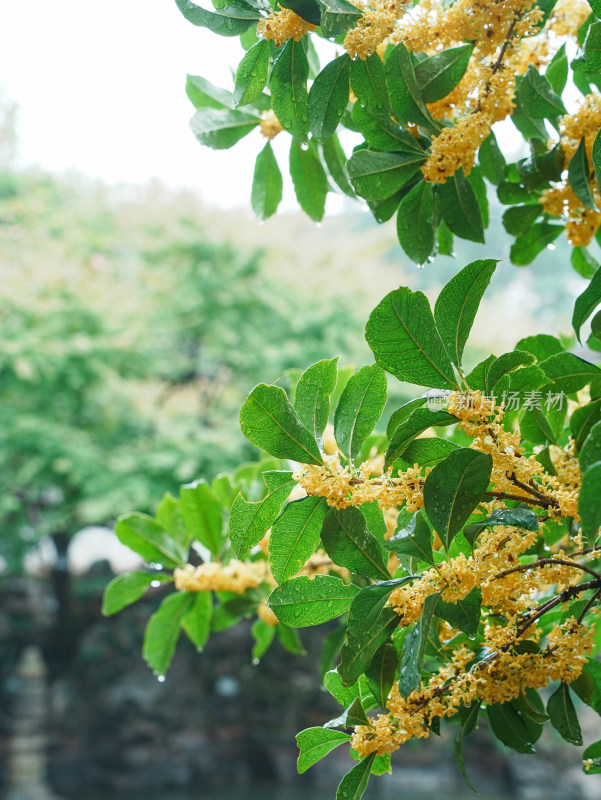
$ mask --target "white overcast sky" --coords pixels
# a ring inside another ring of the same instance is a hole
[[[187,126],[193,109],[185,94],[185,73],[200,74],[227,88],[232,88],[231,67],[235,67],[242,52],[238,40],[218,37],[185,21],[172,0],[26,0],[0,0],[0,89],[19,105],[20,162],[24,165],[36,164],[52,171],[74,169],[110,182],[143,182],[154,176],[175,187],[194,187],[206,201],[228,206],[248,203],[254,158],[264,141],[256,130],[233,150],[216,152],[199,146]]]

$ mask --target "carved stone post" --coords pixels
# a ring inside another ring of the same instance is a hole
[[[16,675],[19,682],[13,709],[13,731],[9,755],[7,788],[4,794],[4,800],[58,800],[46,784],[46,735],[45,730],[47,711],[46,669],[40,649],[34,646],[29,646],[24,650],[18,663]]]

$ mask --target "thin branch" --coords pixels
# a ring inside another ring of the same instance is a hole
[[[520,572],[527,571],[534,568],[550,565],[562,565],[578,569],[588,573],[601,581],[601,573],[600,573],[585,565],[565,559],[557,558],[544,558],[529,564],[521,564],[503,571],[492,578],[494,580],[502,578],[510,574]]]

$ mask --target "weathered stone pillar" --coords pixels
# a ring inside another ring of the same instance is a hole
[[[16,675],[18,683],[13,710],[13,730],[9,754],[8,769],[8,784],[3,796],[4,800],[58,800],[46,784],[46,747],[47,739],[45,731],[47,712],[47,700],[46,669],[40,649],[34,646],[29,646],[24,650],[18,663]]]

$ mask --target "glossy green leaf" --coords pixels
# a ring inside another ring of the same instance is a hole
[[[320,464],[322,460],[315,438],[302,424],[289,402],[283,389],[274,385],[259,384],[249,395],[240,412],[241,431],[251,443],[278,458],[286,458],[308,464]]]
[[[387,380],[384,370],[375,363],[360,369],[348,380],[336,408],[334,419],[334,435],[339,448],[351,461],[358,455],[364,443],[375,427],[385,407],[387,396]]]
[[[561,682],[558,689],[549,699],[547,703],[547,712],[550,718],[551,723],[564,740],[576,746],[582,746],[583,742],[581,731],[576,710],[570,695],[570,690],[567,684]]]
[[[504,213],[502,219],[505,230],[512,236],[520,236],[526,233],[539,216],[543,213],[542,207],[538,204],[530,204],[528,205],[517,205],[507,209]]]
[[[479,203],[473,188],[460,168],[452,177],[448,178],[446,182],[439,187],[439,207],[445,222],[452,232],[464,239],[477,242],[484,243],[484,234],[483,221]]]
[[[160,564],[166,567],[172,567],[184,564],[187,559],[187,553],[178,542],[168,535],[156,521],[147,515],[139,513],[133,513],[120,517],[117,521],[115,528],[115,533],[120,542],[134,552],[141,556],[146,562]]]
[[[337,789],[336,800],[360,800],[364,793],[368,783],[372,766],[377,754],[374,752],[364,759],[349,772],[344,776]]]
[[[460,630],[469,636],[476,636],[480,621],[480,616],[482,601],[482,594],[480,588],[474,588],[465,598],[458,599],[456,603],[445,602],[441,598],[437,602],[434,613],[439,617],[448,622],[452,627]]]
[[[433,566],[435,565],[432,549],[432,534],[428,525],[422,514],[418,512],[404,528],[395,532],[394,536],[384,542],[384,547],[398,555],[416,558]]]
[[[233,108],[234,101],[232,93],[214,85],[210,82],[201,76],[187,75],[186,86],[186,93],[196,109],[203,108],[215,108],[213,109]]]
[[[432,131],[440,131],[439,123],[434,120],[427,109],[417,82],[411,57],[405,45],[401,43],[390,52],[386,61],[385,69],[389,95],[394,115],[398,122],[402,124],[412,123]]]
[[[570,160],[568,167],[568,177],[570,186],[578,198],[583,204],[586,207],[594,210],[596,207],[590,183],[590,170],[586,150],[585,138],[582,138],[578,148]]]
[[[515,350],[510,352],[503,354],[494,361],[489,367],[487,377],[487,389],[490,393],[503,377],[522,367],[532,366],[536,360],[534,355],[526,351]]]
[[[376,115],[388,115],[390,108],[390,104],[387,87],[384,63],[376,52],[364,59],[358,58],[352,61],[350,77],[350,84],[359,104],[363,106]]]
[[[319,140],[329,139],[335,132],[349,101],[349,85],[351,66],[350,56],[346,54],[330,61],[314,80],[308,96],[308,123],[311,134]]]
[[[583,56],[578,57],[571,62],[572,71],[588,73],[592,75],[601,75],[601,22],[594,22],[588,29],[583,48],[584,50]]]
[[[556,391],[563,391],[567,393],[572,393],[578,391],[601,375],[600,370],[594,365],[570,353],[558,353],[540,363],[541,368],[553,383]]]
[[[543,361],[553,355],[562,352],[564,348],[556,337],[546,334],[540,334],[532,336],[526,337],[517,342],[516,346],[516,350],[524,350],[533,354],[539,362]]]
[[[470,781],[467,773],[462,750],[462,746],[463,738],[473,730],[477,722],[481,706],[480,701],[474,701],[469,707],[461,707],[458,712],[461,726],[460,731],[454,742],[454,756],[459,769],[467,785],[473,792],[477,793],[477,791]]]
[[[292,134],[293,138],[300,142],[306,142],[308,133],[307,102],[307,83],[309,72],[309,64],[302,43],[290,39],[284,46],[280,55],[273,67],[269,82],[269,87],[271,92],[273,110],[283,128]]]
[[[296,484],[292,477],[292,472],[271,471],[263,474],[266,480],[270,480],[269,492],[262,500],[255,502],[246,501],[240,493],[235,499],[231,509],[229,521],[229,534],[231,543],[237,557],[241,557],[260,542],[277,518],[285,501]]]
[[[304,627],[320,624],[335,618],[348,611],[353,600],[361,590],[352,584],[346,584],[339,578],[333,576],[317,575],[311,579],[305,576],[296,577],[277,587],[270,594],[268,604],[282,623],[294,627]]]
[[[325,723],[324,728],[349,727],[353,727],[359,725],[369,725],[369,721],[366,716],[360,697],[356,697],[340,716]]]
[[[429,428],[448,425],[455,423],[457,418],[444,411],[433,411],[427,408],[417,408],[411,414],[407,420],[398,425],[391,439],[386,453],[385,470],[400,457],[405,459],[405,452],[409,446],[418,436]]]
[[[384,515],[378,504],[377,500],[361,504],[358,508],[361,513],[364,517],[368,531],[379,541],[383,541],[388,531]]]
[[[346,0],[319,0],[322,8],[321,21],[321,26],[323,34],[326,38],[330,38],[338,36],[344,33],[350,28],[355,27],[358,19],[362,16],[362,12],[354,5]]]
[[[498,185],[504,180],[505,176],[506,161],[499,147],[494,133],[491,131],[480,147],[478,155],[478,163],[484,175],[491,184]]]
[[[350,180],[356,193],[367,200],[376,201],[386,199],[395,193],[413,177],[427,158],[426,154],[415,151],[395,152],[377,152],[363,149],[354,153],[346,164]]]
[[[460,47],[446,49],[421,61],[415,68],[415,77],[423,99],[427,103],[432,103],[445,97],[454,89],[463,77],[468,66],[473,49],[473,45],[469,44]]]
[[[283,193],[283,178],[269,141],[267,143],[257,157],[254,171],[251,198],[251,204],[254,212],[259,220],[265,220],[275,213],[281,201]]]
[[[173,579],[170,575],[158,572],[133,571],[116,577],[107,585],[104,591],[102,605],[102,614],[106,616],[112,615],[135,602],[143,596],[152,583],[165,583]]]
[[[601,422],[597,422],[591,429],[581,448],[579,455],[579,462],[581,471],[583,475],[594,464],[601,461]]]
[[[433,252],[435,243],[434,214],[435,209],[433,188],[431,183],[421,179],[400,202],[397,218],[397,233],[400,244],[407,255],[418,264],[424,264]]]
[[[315,551],[319,545],[321,529],[328,510],[325,498],[308,496],[287,504],[283,512],[272,526],[268,544],[270,569],[277,583],[282,583],[297,574],[308,559]]]
[[[437,465],[427,477],[423,489],[425,508],[427,515],[447,549],[455,536],[463,526],[473,511],[482,499],[490,481],[492,462],[491,455],[465,448],[451,452],[446,460]]]
[[[336,730],[319,727],[315,727],[306,729],[297,734],[296,739],[299,750],[299,755],[297,765],[298,773],[301,774],[305,772],[312,766],[341,744],[350,740],[351,736],[349,734]]]
[[[535,750],[531,735],[523,717],[512,702],[506,702],[502,704],[488,704],[486,711],[494,735],[505,745],[521,753],[532,754]]]
[[[323,682],[326,689],[339,704],[345,708],[349,706],[355,698],[359,696],[359,686],[358,682],[348,687],[344,685],[337,670],[334,669],[327,672],[324,676]]]
[[[393,644],[383,644],[376,652],[370,665],[366,671],[366,676],[369,688],[382,709],[386,708],[389,693],[395,680],[399,659],[396,649]]]
[[[556,95],[561,95],[565,88],[568,76],[569,66],[564,43],[561,47],[555,54],[545,72],[545,77],[551,86]]]
[[[212,11],[208,11],[188,0],[175,0],[178,8],[185,18],[195,26],[204,27],[221,36],[238,36],[257,23],[260,18],[260,14],[254,11],[250,11],[232,6]]]
[[[581,448],[594,425],[601,420],[601,399],[598,399],[574,409],[571,415],[569,423],[571,431],[577,450]]]
[[[235,78],[234,99],[235,106],[240,106],[254,101],[260,96],[268,80],[270,61],[270,43],[266,40],[262,39],[248,51],[238,65]]]
[[[350,507],[345,509],[339,509],[331,508],[325,517],[321,534],[323,544],[328,554],[335,564],[345,567],[355,574],[365,575],[376,580],[386,580],[390,578],[382,549],[378,541],[369,531],[364,517],[357,508]]]
[[[554,91],[545,75],[541,75],[534,66],[530,65],[526,74],[519,84],[518,95],[520,103],[527,111],[530,116],[539,119],[545,118],[553,119],[559,115],[565,115],[567,112],[560,97]]]
[[[473,261],[455,275],[442,289],[436,302],[434,310],[434,316],[439,333],[451,360],[460,367],[464,349],[483,295],[490,282],[498,261],[491,259]]]
[[[408,419],[415,409],[422,407],[427,403],[427,397],[423,396],[410,401],[394,411],[391,415],[387,425],[386,434],[389,439],[391,438],[397,427],[406,420]]]
[[[451,362],[435,324],[430,306],[424,294],[402,287],[387,295],[374,310],[370,316],[366,329],[366,339],[375,356],[376,362],[398,379],[424,386],[443,389],[453,389],[457,386]]]
[[[321,143],[321,147],[325,164],[330,175],[335,185],[345,194],[354,199],[356,196],[349,180],[346,170],[346,155],[339,141],[337,136],[333,136],[328,140]]]
[[[142,655],[149,666],[157,675],[164,676],[170,665],[175,649],[184,617],[191,610],[195,600],[195,594],[188,592],[176,592],[164,598],[158,610],[150,618],[145,631]]]
[[[417,464],[421,467],[434,466],[448,456],[452,451],[457,449],[460,446],[449,440],[436,437],[416,439],[410,443],[403,453],[402,460],[411,466]]]
[[[284,8],[290,9],[303,19],[311,24],[316,25],[320,25],[321,14],[320,3],[316,0],[283,0],[285,1],[279,4]]]
[[[539,519],[535,512],[527,508],[518,507],[509,509],[498,509],[492,512],[492,514],[481,522],[472,523],[466,526],[464,530],[464,535],[467,541],[473,546],[474,541],[481,532],[488,527],[498,525],[516,527],[526,530],[535,531],[539,529]]]
[[[276,627],[272,625],[267,624],[260,619],[256,619],[251,626],[251,633],[254,640],[254,644],[252,650],[252,658],[255,663],[260,660],[270,647],[275,637],[276,631]]]
[[[582,754],[583,764],[583,770],[586,775],[601,774],[601,740],[588,746]]]
[[[246,112],[224,109],[200,108],[194,115],[190,122],[191,129],[200,143],[213,149],[229,149],[261,123],[259,118]]]
[[[385,152],[402,150],[421,154],[425,152],[414,137],[396,123],[391,117],[373,112],[369,108],[365,108],[358,103],[353,105],[352,118],[358,130],[363,136],[371,149]],[[353,63],[364,63],[359,60]]]
[[[399,690],[405,698],[420,685],[421,675],[430,628],[438,601],[440,597],[439,593],[427,595],[424,601],[422,613],[419,620],[404,639],[399,674]]]
[[[554,225],[543,222],[533,224],[529,231],[519,238],[516,241],[510,248],[510,257],[512,262],[518,266],[525,266],[529,264],[550,244],[557,238],[564,229],[562,225]]]
[[[193,534],[186,526],[181,510],[179,501],[174,498],[170,493],[167,493],[157,508],[155,514],[155,520],[177,543],[182,553],[187,553],[193,538]]]
[[[302,375],[297,385],[295,394],[294,409],[301,422],[315,437],[319,443],[328,420],[330,408],[330,398],[336,387],[338,357],[332,359],[319,361],[308,368]]]
[[[224,542],[223,521],[222,509],[211,489],[204,479],[180,487],[180,507],[186,526],[192,533],[194,538],[210,550],[215,556],[219,556]]]
[[[184,631],[197,650],[200,651],[204,648],[209,636],[211,628],[211,621],[213,609],[213,602],[211,592],[199,592],[195,594],[193,606],[189,610],[182,618],[182,627]]]
[[[308,148],[304,149],[295,141],[291,142],[290,157],[290,171],[296,196],[300,206],[311,219],[318,222],[323,218],[328,187],[327,177],[320,160],[314,140]]]
[[[601,130],[595,135],[592,151],[592,161],[596,179],[598,186],[601,185]]]
[[[582,485],[579,497],[578,506],[579,513],[581,520],[581,529],[586,544],[591,546],[597,537],[598,531],[601,526],[601,463],[597,462],[588,467],[587,471],[583,475]]]
[[[587,280],[590,280],[599,268],[599,263],[591,255],[587,248],[581,247],[573,247],[571,255],[571,264],[575,271]]]
[[[582,294],[579,295],[575,302],[572,320],[572,325],[580,342],[581,325],[589,318],[601,302],[601,271],[597,271],[593,276],[589,284]]]

